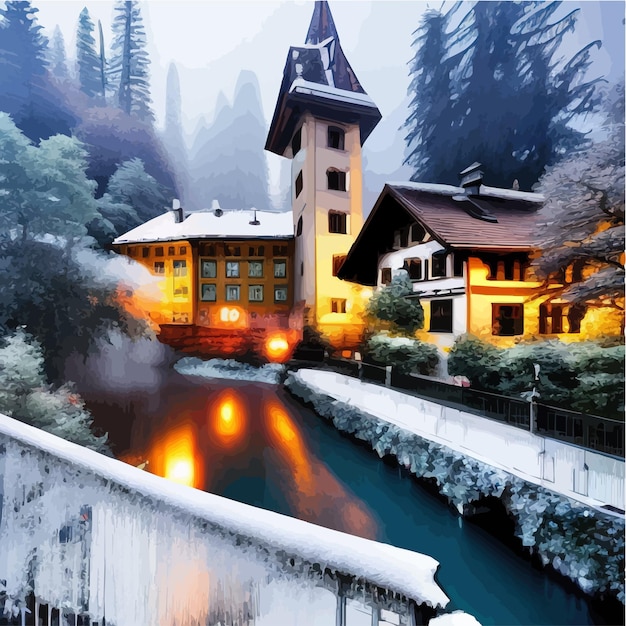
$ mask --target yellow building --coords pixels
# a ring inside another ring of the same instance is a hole
[[[291,160],[292,214],[295,237],[294,270],[295,301],[304,307],[305,322],[320,331],[337,347],[357,346],[364,328],[363,310],[371,291],[340,280],[337,272],[363,224],[361,147],[380,119],[380,113],[358,81],[343,52],[327,2],[316,1],[305,45],[290,48],[276,107],[267,139],[266,149]]]
[[[538,337],[557,338],[567,341],[586,339],[603,335],[619,335],[621,331],[621,316],[611,309],[593,309],[566,302],[556,297],[564,283],[575,282],[585,276],[586,268],[570,268],[548,285],[536,278],[530,265],[538,209],[544,200],[539,194],[494,188],[483,185],[478,163],[463,171],[464,179],[461,187],[411,182],[385,186],[339,273],[340,278],[363,285],[380,288],[391,281],[394,275],[406,272],[412,281],[415,296],[419,298],[424,310],[425,322],[419,337],[444,349],[452,345],[456,337],[464,333],[473,334],[506,348],[522,338]]]
[[[113,242],[113,248],[144,266],[157,278],[162,294],[159,305],[150,312],[150,317],[160,328],[160,338],[173,346],[200,350],[210,344],[220,353],[242,353],[248,350],[258,351],[270,334],[283,336],[292,348],[301,337],[302,319],[294,309],[293,266],[293,238],[291,214],[256,211],[200,211],[185,215],[181,208],[164,213],[119,237]]]

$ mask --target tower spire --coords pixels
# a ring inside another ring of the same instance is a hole
[[[309,27],[306,39],[306,44],[311,44],[316,45],[332,36],[338,43],[339,39],[330,8],[326,0],[316,0],[312,17]]]

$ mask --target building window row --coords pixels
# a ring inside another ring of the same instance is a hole
[[[265,298],[265,285],[248,285],[248,301],[255,303],[263,302]],[[217,285],[205,283],[201,285],[201,300],[205,302],[217,302]],[[241,301],[241,285],[229,285],[225,286],[224,296],[226,301],[231,302],[236,302]],[[288,299],[288,286],[274,286],[274,303],[285,303]]]
[[[444,250],[434,252],[430,259],[414,258],[409,258],[405,259],[403,268],[407,273],[409,278],[414,281],[419,281],[440,278],[444,278],[449,276],[448,260],[450,254]],[[463,257],[459,255],[452,255],[452,276],[457,277],[464,277],[464,266]],[[381,282],[384,286],[392,282],[392,267],[381,267]]]
[[[201,278],[206,279],[217,278],[217,261],[209,259],[201,259]],[[226,261],[225,266],[225,278],[239,278],[241,275],[241,261]],[[262,278],[264,275],[264,261],[248,261],[248,277],[255,278]],[[273,260],[273,276],[276,278],[285,278],[287,274],[287,260]]]
[[[152,249],[155,257],[165,257],[165,246],[157,246],[153,248],[146,246],[129,246],[127,250],[129,257],[133,257],[150,258]],[[187,253],[187,246],[167,246],[168,256],[185,256]]]

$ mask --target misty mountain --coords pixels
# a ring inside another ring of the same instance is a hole
[[[189,177],[190,196],[188,202],[192,209],[209,208],[216,199],[223,209],[241,209],[254,207],[263,210],[271,208],[268,190],[268,171],[264,147],[267,132],[261,103],[259,83],[255,73],[242,70],[237,81],[232,107],[222,93],[218,98],[215,117],[209,126],[199,126],[192,144]]]

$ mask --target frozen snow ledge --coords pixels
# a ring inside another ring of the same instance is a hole
[[[612,596],[625,603],[623,566],[624,542],[624,518],[605,513],[469,456],[413,432],[332,397],[325,388],[325,372],[302,370],[289,373],[285,385],[294,395],[311,404],[318,414],[330,420],[336,428],[370,444],[380,457],[390,455],[417,477],[435,480],[439,490],[460,513],[469,516],[489,495],[498,498],[515,522],[515,534],[530,551],[540,557],[544,565],[549,565],[578,585],[581,590],[590,595]],[[336,390],[349,384],[361,384],[353,379],[337,375]],[[359,397],[365,398],[362,390]]]
[[[183,375],[198,376],[209,378],[225,379],[278,384],[285,370],[285,366],[280,364],[267,364],[257,367],[234,360],[212,359],[205,361],[199,358],[191,357],[186,357],[181,359],[174,365],[174,369]]]
[[[107,624],[122,626],[133,624],[189,625],[199,623],[217,624],[224,614],[243,616],[241,622],[266,626],[271,624],[312,623],[312,616],[328,615],[318,623],[333,624],[345,598],[405,614],[410,603],[436,608],[445,607],[449,600],[433,579],[439,562],[428,556],[352,536],[176,484],[26,425],[0,414],[0,576],[6,595],[5,611],[19,612],[27,595],[33,591],[37,601],[100,621],[106,613]],[[428,617],[430,609],[417,613]]]

